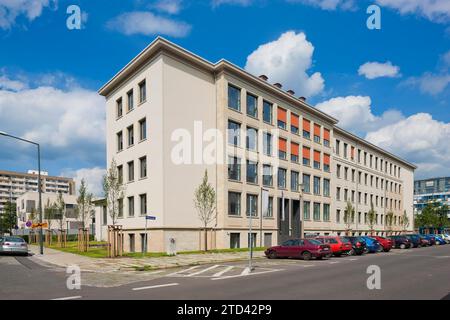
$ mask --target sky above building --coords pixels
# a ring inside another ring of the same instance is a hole
[[[338,118],[342,127],[418,165],[416,176],[420,178],[450,175],[450,1],[446,0],[265,0],[207,0],[199,1],[177,0],[158,1],[88,0],[84,1],[24,0],[10,1],[0,0],[0,130],[41,142],[43,146],[43,168],[53,174],[73,177],[78,181],[84,176],[95,193],[101,194],[100,182],[106,166],[105,141],[105,100],[96,91],[159,34],[214,63],[223,58],[257,75],[267,74],[270,82],[281,82],[285,89],[293,89],[298,96],[305,96],[310,104]],[[0,137],[0,169],[25,171],[37,167],[32,147]],[[368,7],[374,4],[381,8],[381,29],[372,30],[367,27]],[[69,29],[66,22],[73,12],[67,8],[76,4],[81,10],[81,29]]]

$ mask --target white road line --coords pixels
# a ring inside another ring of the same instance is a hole
[[[81,296],[74,296],[70,297],[66,297],[53,299],[51,300],[69,300],[80,299],[83,297]]]
[[[281,269],[274,269],[276,270],[263,271],[261,272],[251,273],[244,275],[240,274],[242,275],[224,276],[224,277],[213,278],[210,280],[222,280],[226,279],[242,277],[255,275],[269,273],[280,271],[284,271]]]
[[[195,269],[199,267],[200,266],[193,266],[193,267],[183,270],[172,273],[167,276],[171,276],[178,275],[181,273],[187,272]]]
[[[303,265],[303,267],[306,267],[304,268],[309,267],[313,267],[316,265]]]
[[[353,258],[351,259],[347,259],[350,261],[357,261],[359,259]]]
[[[131,289],[134,291],[137,291],[150,289],[166,287],[174,286],[178,286],[180,284],[176,283],[171,283],[167,284],[159,285],[143,287],[135,288]]]
[[[329,262],[329,264],[337,264],[341,262],[336,261],[331,261],[333,262]]]
[[[215,265],[210,267],[199,271],[188,275],[188,277],[190,277],[198,275],[211,270],[216,268],[220,266],[221,265]]]
[[[226,273],[234,268],[234,266],[229,266],[227,267],[223,270],[213,275],[213,277],[219,277]]]

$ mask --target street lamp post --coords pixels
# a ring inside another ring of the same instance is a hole
[[[38,143],[25,139],[5,133],[5,132],[0,131],[0,136],[8,137],[14,139],[34,145],[37,147],[38,161],[38,187],[39,201],[38,199],[39,205],[39,222],[42,226],[42,200],[41,179],[41,165],[40,146]],[[43,252],[43,230],[41,225],[39,235],[40,253],[42,256]]]
[[[302,183],[299,184],[300,194],[300,215],[300,238],[304,238],[304,219],[303,215],[305,213],[301,211],[304,210],[303,205],[303,201],[304,184]]]

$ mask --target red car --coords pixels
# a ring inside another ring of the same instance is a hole
[[[265,254],[269,259],[284,258],[301,258],[305,260],[309,260],[313,257],[317,259],[328,258],[331,256],[331,249],[329,245],[322,244],[318,241],[311,239],[293,239],[285,241],[282,245],[268,248],[265,252]]]
[[[341,256],[343,254],[347,254],[352,251],[352,246],[351,242],[346,239],[343,239],[339,237],[329,236],[323,236],[314,238],[324,244],[326,244],[330,246],[332,251],[332,254],[337,257]]]
[[[380,244],[382,247],[384,252],[388,252],[392,249],[393,245],[393,241],[390,239],[384,237],[378,236],[371,236],[371,238],[373,238],[377,240]]]

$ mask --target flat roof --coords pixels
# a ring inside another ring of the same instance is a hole
[[[38,177],[38,174],[33,174],[21,172],[9,171],[4,170],[0,170],[0,175],[15,175],[27,177]],[[44,175],[41,174],[41,179],[58,179],[65,180],[69,182],[73,182],[74,181],[73,178],[61,177],[56,176]]]

